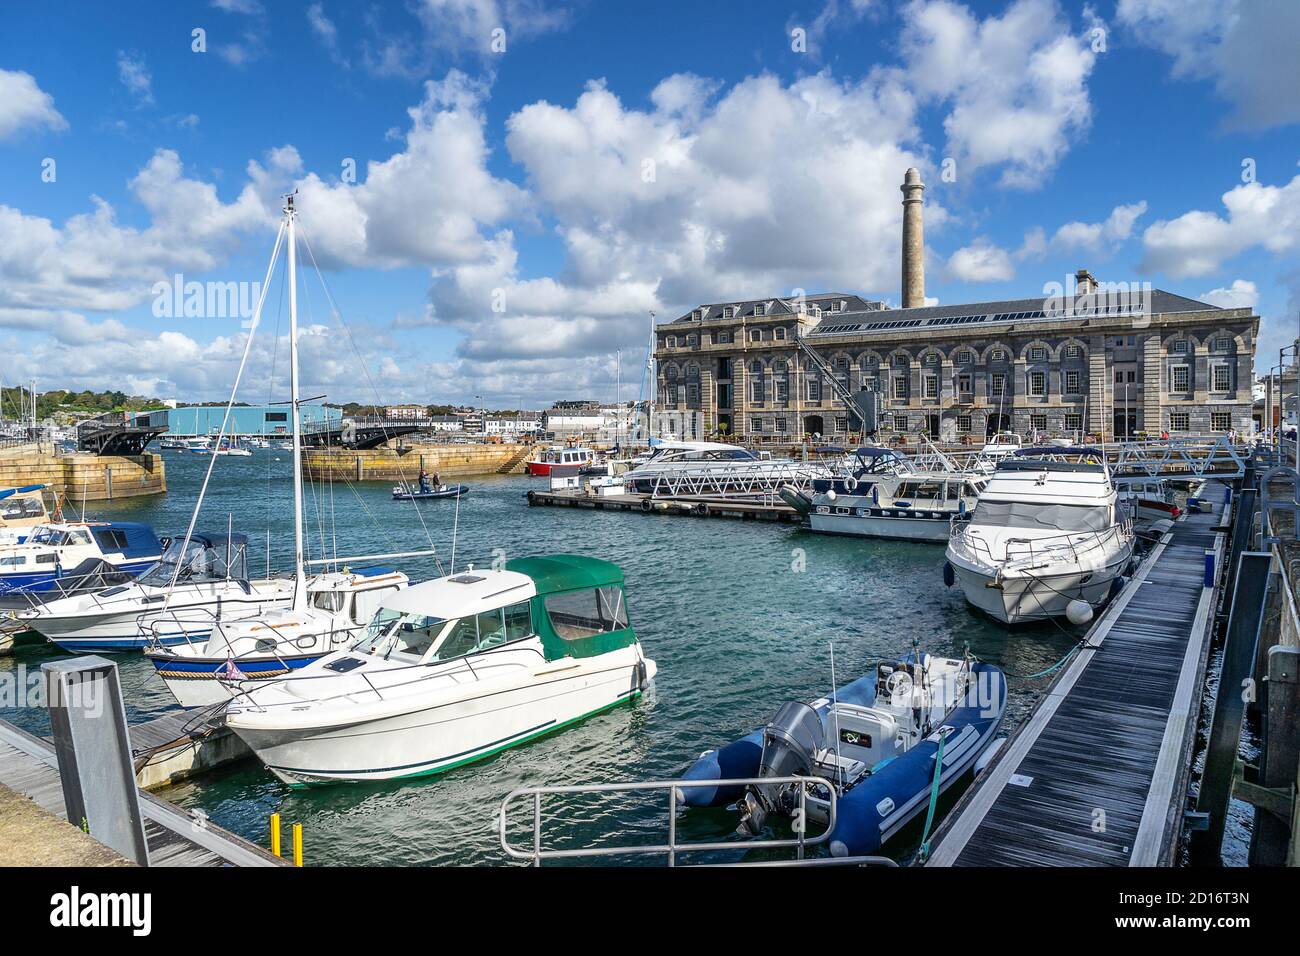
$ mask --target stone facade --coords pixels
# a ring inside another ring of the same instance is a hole
[[[1211,435],[1251,429],[1253,365],[1259,318],[1246,309],[1222,309],[1157,290],[1143,313],[1044,314],[1042,299],[896,310],[843,294],[705,305],[657,329],[658,400],[663,411],[699,411],[709,433],[762,441],[849,440],[847,404],[827,379],[833,375],[847,391],[876,390],[883,394],[880,438],[923,433],[944,441],[979,440],[1000,429],[1045,437],[1089,434],[1120,438],[1168,431],[1175,436]]]

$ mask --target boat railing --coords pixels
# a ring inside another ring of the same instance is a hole
[[[887,857],[834,857],[805,860],[806,848],[827,843],[835,828],[837,817],[837,792],[827,779],[814,776],[783,776],[758,778],[703,780],[684,779],[528,787],[513,789],[501,802],[498,819],[501,849],[511,858],[529,861],[538,868],[544,860],[579,859],[620,856],[664,856],[669,867],[677,865],[679,854],[707,852],[794,849],[795,860],[781,861],[784,865],[854,865],[897,866]],[[664,790],[668,792],[667,838],[665,843],[547,849],[543,847],[542,811],[543,797],[584,794],[605,794]],[[798,802],[793,821],[795,838],[779,839],[684,842],[679,838],[677,824],[678,808],[684,805],[683,790],[727,786],[798,784]],[[807,784],[821,785],[829,794],[827,821],[821,832],[810,837],[807,832]],[[532,805],[531,845],[524,849],[512,843],[508,837],[511,805],[526,802]]]
[[[231,679],[233,699],[246,709],[264,713],[276,708],[289,707],[299,708],[309,701],[302,699],[267,704],[252,697],[251,692],[270,685],[290,681],[335,681],[348,676],[362,679],[376,699],[386,701],[385,692],[399,691],[428,681],[451,677],[458,683],[467,675],[470,680],[478,681],[483,679],[475,668],[484,669],[492,666],[492,662],[485,659],[500,651],[531,651],[544,660],[541,648],[520,648],[515,641],[471,655],[444,661],[414,662],[386,668],[376,673],[387,675],[398,675],[415,672],[409,679],[401,679],[377,685],[364,669],[342,672],[304,674],[296,673],[271,680],[243,681],[239,678]],[[355,698],[364,690],[354,688],[325,696],[309,698],[311,704],[320,704]],[[448,665],[444,670],[440,665]]]
[[[995,557],[987,541],[976,535],[970,533],[971,523],[954,518],[950,524],[950,537],[953,544],[970,552],[972,556],[983,556],[988,563],[1005,569],[1028,565],[1032,566],[1044,560],[1057,561],[1064,559],[1076,563],[1092,552],[1106,547],[1114,540],[1132,536],[1132,519],[1126,517],[1107,528],[1097,531],[1068,532],[1037,538],[1015,538],[1007,539],[1003,557]]]
[[[216,613],[205,607],[196,607],[174,608],[165,607],[160,609],[153,609],[142,612],[136,619],[137,631],[145,638],[145,647],[150,649],[163,648],[163,636],[160,632],[160,626],[170,624],[175,626],[175,630],[167,632],[174,637],[178,632],[188,640],[194,624],[209,630],[220,626],[220,618]],[[187,614],[185,618],[180,617],[182,613]]]

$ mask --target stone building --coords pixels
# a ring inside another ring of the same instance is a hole
[[[659,408],[665,411],[698,412],[708,433],[781,442],[848,439],[859,423],[850,408],[855,393],[866,390],[880,393],[879,438],[922,433],[944,441],[978,440],[1003,429],[1042,436],[1091,434],[1122,438],[1167,431],[1176,437],[1251,430],[1254,350],[1259,320],[1249,309],[1225,309],[1161,290],[1100,284],[1082,269],[1053,296],[994,302],[892,309],[846,292],[710,303],[657,327],[656,359]],[[924,278],[908,257],[919,254],[919,222],[911,222],[904,237],[904,280],[914,301]],[[916,202],[921,184],[913,169],[904,182],[905,202]]]

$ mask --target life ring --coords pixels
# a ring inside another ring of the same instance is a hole
[[[695,514],[700,517],[706,517],[710,514],[710,510],[708,504],[702,502],[697,504],[694,510]]]
[[[846,492],[851,494],[856,490],[857,484],[857,479],[853,476],[849,476],[843,480],[843,486]]]
[[[651,500],[647,497],[641,501],[640,507],[643,512],[648,513],[652,511],[653,506]]]

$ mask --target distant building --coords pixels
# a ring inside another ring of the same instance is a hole
[[[562,404],[571,406],[573,403],[558,403],[556,407],[545,413],[544,430],[559,440],[593,437],[605,423],[606,419],[597,406],[576,408],[572,407],[560,407]]]
[[[236,406],[231,409],[231,419],[227,429],[228,434],[244,436],[269,436],[290,434],[292,430],[288,405],[270,405],[266,406]],[[156,416],[165,415],[169,434],[181,436],[210,436],[220,432],[226,411],[226,405],[208,406],[184,406],[152,413]],[[305,404],[300,407],[303,429],[318,428],[326,423],[342,423],[342,409],[321,405]]]
[[[699,416],[707,433],[771,441],[844,440],[862,428],[856,414],[869,391],[879,395],[879,436],[927,434],[935,439],[980,441],[999,430],[1050,435],[1104,434],[1121,438],[1167,431],[1177,437],[1251,429],[1253,367],[1260,318],[1249,309],[1227,309],[1137,283],[1098,283],[1086,269],[1059,284],[1061,293],[1001,301],[939,306],[924,305],[924,276],[920,265],[920,176],[910,169],[904,184],[906,223],[903,246],[904,302],[910,307],[895,309],[845,293],[735,300],[702,305],[656,328],[657,410]]]
[[[389,419],[404,420],[422,420],[430,417],[426,406],[415,404],[403,404],[385,407],[385,417]]]
[[[518,437],[534,434],[540,431],[541,423],[538,418],[500,416],[484,418],[484,434],[506,437]]]
[[[437,432],[462,432],[464,429],[464,422],[460,417],[447,415],[437,415],[428,417],[427,426],[430,430]]]

